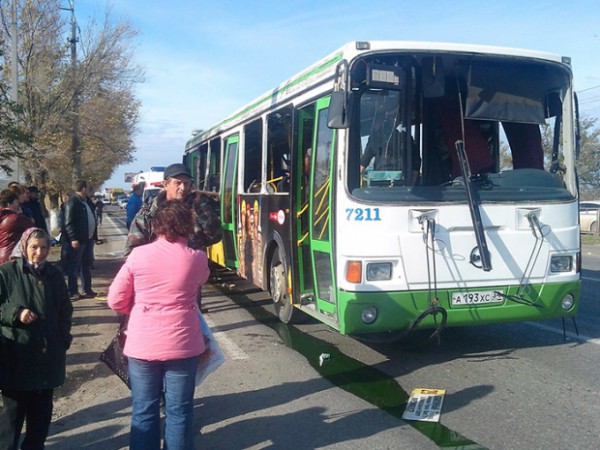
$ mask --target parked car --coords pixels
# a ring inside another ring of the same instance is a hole
[[[125,209],[127,205],[128,201],[128,197],[122,196],[124,197],[120,197],[117,201],[117,204],[121,209]]]
[[[600,208],[600,201],[588,201],[580,203],[580,214],[579,212],[581,232],[585,232],[598,233],[598,216]]]
[[[142,199],[144,204],[151,204],[153,200],[158,194],[161,190],[163,188],[156,186],[147,186],[144,190],[142,195]]]

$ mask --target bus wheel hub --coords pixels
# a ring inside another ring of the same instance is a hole
[[[282,302],[284,294],[282,290],[284,278],[283,265],[279,264],[271,268],[271,286],[272,298],[275,303]]]

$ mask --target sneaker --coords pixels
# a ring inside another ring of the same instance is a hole
[[[86,291],[84,295],[81,297],[86,298],[95,298],[99,294],[92,290],[89,291]]]
[[[77,292],[76,293],[70,294],[70,300],[73,301],[81,300],[81,299],[85,298],[85,297]]]

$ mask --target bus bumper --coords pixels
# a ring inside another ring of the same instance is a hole
[[[578,309],[581,285],[581,281],[563,283],[528,285],[526,294],[519,295],[518,286],[500,286],[484,287],[485,292],[503,292],[504,296],[501,302],[489,303],[453,304],[452,299],[453,290],[437,291],[437,300],[427,291],[389,292],[339,292],[338,304],[340,332],[344,334],[357,334],[377,332],[404,331],[412,327],[419,329],[438,328],[440,318],[432,314],[426,314],[418,323],[414,322],[423,312],[434,306],[443,308],[446,312],[446,326],[462,326],[507,323],[531,320],[542,320],[575,316]],[[376,318],[372,323],[366,324],[363,318],[367,310],[371,313],[376,310]],[[572,299],[572,306],[565,310],[563,306],[563,299],[568,296]],[[461,292],[480,293],[482,288],[461,290]]]

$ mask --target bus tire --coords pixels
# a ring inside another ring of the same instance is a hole
[[[269,275],[269,288],[270,294],[273,300],[275,311],[278,317],[282,322],[287,324],[292,322],[295,310],[294,306],[292,305],[291,298],[288,292],[287,278],[285,265],[280,255],[279,248],[276,248],[271,259]]]

